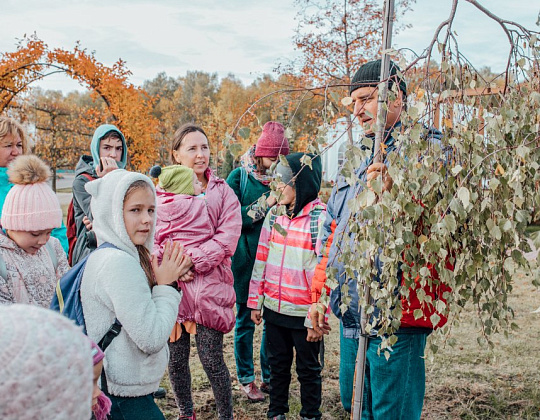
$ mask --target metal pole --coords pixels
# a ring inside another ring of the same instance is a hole
[[[385,105],[388,95],[388,82],[390,66],[390,57],[385,51],[391,48],[394,13],[394,0],[385,0],[385,11],[383,31],[383,52],[381,60],[381,70],[378,97],[377,119],[375,136],[373,164],[383,162],[380,144],[386,139],[384,139],[387,111]],[[360,420],[362,413],[364,382],[368,341],[366,333],[366,326],[368,321],[368,317],[365,310],[361,308],[361,332],[358,349],[355,373],[355,379],[353,405],[351,416],[352,420]],[[370,279],[365,279],[364,288],[364,294],[366,303],[370,303]]]

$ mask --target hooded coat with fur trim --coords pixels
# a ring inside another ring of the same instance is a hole
[[[156,390],[167,366],[169,354],[167,340],[176,320],[181,295],[174,289],[166,285],[157,285],[150,289],[145,273],[140,265],[138,253],[126,230],[123,215],[124,198],[130,185],[139,180],[146,182],[155,194],[155,189],[149,178],[144,175],[118,169],[99,179],[87,184],[86,188],[92,197],[91,203],[94,219],[93,228],[100,243],[107,242],[115,245],[118,249],[107,248],[98,250],[91,254],[88,260],[81,283],[81,298],[88,336],[96,342],[100,341],[116,318],[122,323],[122,330],[107,349],[104,365],[109,391],[112,395],[130,397],[148,395]],[[153,240],[153,229],[145,244],[150,252]]]

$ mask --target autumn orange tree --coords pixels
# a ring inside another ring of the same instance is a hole
[[[108,122],[114,123],[125,135],[129,149],[130,167],[140,170],[147,169],[157,158],[157,148],[155,144],[155,138],[158,131],[158,122],[151,113],[153,102],[143,89],[136,87],[128,81],[130,73],[122,60],[118,60],[112,67],[108,67],[97,61],[93,53],[88,52],[78,44],[70,51],[61,48],[51,49],[35,36],[21,40],[15,52],[0,54],[0,112],[13,105],[15,98],[33,82],[54,73],[61,72],[88,87],[95,98],[101,98],[106,105],[107,112],[100,116],[96,124]]]
[[[101,108],[81,106],[71,95],[64,97],[60,91],[49,91],[43,92],[38,88],[22,102],[21,112],[36,129],[31,135],[34,139],[35,146],[34,152],[46,160],[49,164],[53,173],[52,186],[56,192],[56,174],[58,169],[74,168],[80,156],[81,150],[86,150],[91,140],[97,117],[102,115]]]

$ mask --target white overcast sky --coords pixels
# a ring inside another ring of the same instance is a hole
[[[137,85],[163,71],[174,77],[183,75],[189,70],[216,71],[221,78],[232,72],[246,84],[265,73],[271,73],[276,64],[294,56],[292,37],[296,23],[295,19],[296,11],[293,0],[75,0],[0,0],[0,52],[13,51],[18,38],[34,33],[51,47],[73,48],[77,40],[90,51],[94,51],[97,59],[109,66],[121,57],[132,72],[131,82]],[[488,65],[495,70],[503,70],[509,46],[500,28],[465,1],[460,0],[455,26],[462,51],[476,66]],[[429,43],[437,26],[448,16],[452,0],[418,0],[403,21],[412,24],[412,28],[405,30],[394,39],[394,46],[411,48],[419,53]],[[493,12],[507,19],[516,21],[531,29],[540,30],[535,24],[540,10],[540,0],[479,0]],[[49,77],[38,84],[44,88],[66,90],[83,89],[65,75]]]

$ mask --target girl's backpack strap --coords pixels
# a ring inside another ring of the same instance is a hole
[[[98,344],[98,345],[104,353],[105,351],[111,343],[115,337],[116,337],[121,333],[122,325],[119,320],[115,318],[113,323],[107,332]],[[107,381],[105,371],[103,367],[101,375],[101,387],[102,391],[109,394]]]

